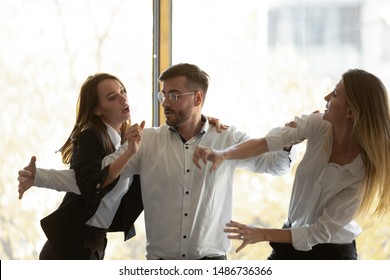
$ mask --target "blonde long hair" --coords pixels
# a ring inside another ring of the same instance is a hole
[[[99,116],[96,116],[94,112],[99,103],[97,88],[99,83],[107,79],[113,79],[118,81],[123,87],[126,90],[122,82],[116,77],[110,74],[104,73],[99,73],[88,77],[81,87],[76,109],[76,122],[73,129],[70,134],[69,138],[67,140],[59,150],[62,156],[62,160],[64,164],[70,164],[73,153],[73,149],[74,143],[85,128],[90,127],[95,129],[101,135],[103,142],[103,147],[106,154],[109,154],[115,151],[114,147],[107,132],[107,128]],[[126,129],[131,124],[128,122],[124,122],[121,127],[121,137],[123,143]]]
[[[358,214],[367,214],[370,209],[374,209],[374,214],[382,215],[388,213],[390,209],[390,172],[389,168],[390,156],[390,118],[387,91],[381,80],[372,74],[360,69],[352,69],[343,74],[342,78],[345,86],[347,102],[349,103],[354,118],[353,135],[358,142],[363,160],[366,172],[362,187],[362,202]]]

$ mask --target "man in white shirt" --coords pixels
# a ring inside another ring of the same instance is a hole
[[[291,162],[288,152],[281,150],[250,159],[225,162],[216,172],[209,173],[207,167],[200,170],[193,164],[192,157],[196,145],[208,146],[217,149],[225,148],[248,139],[249,135],[230,127],[218,134],[215,126],[211,126],[205,116],[201,113],[208,87],[208,75],[196,65],[182,63],[169,67],[159,78],[163,88],[159,95],[159,99],[164,109],[166,124],[156,128],[143,129],[141,148],[132,158],[121,176],[129,177],[140,173],[145,218],[146,236],[146,259],[226,259],[226,254],[230,248],[230,242],[223,230],[226,223],[230,221],[232,215],[233,179],[236,168],[242,168],[253,172],[283,175],[289,170]],[[75,190],[75,182],[70,171],[49,171],[39,169],[33,184],[58,189],[60,181]],[[103,166],[110,164],[127,148],[127,142],[114,153],[103,159]],[[54,181],[52,176],[57,176]]]

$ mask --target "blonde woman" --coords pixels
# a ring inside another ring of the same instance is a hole
[[[266,152],[279,150],[285,145],[298,142],[302,139],[307,139],[306,152],[296,171],[287,219],[282,229],[254,228],[232,221],[228,223],[225,232],[230,233],[229,238],[243,241],[237,252],[249,244],[265,241],[269,241],[273,251],[267,259],[358,259],[355,238],[362,232],[355,219],[358,214],[367,214],[370,209],[374,208],[374,214],[380,215],[390,211],[390,174],[387,163],[390,158],[390,122],[387,92],[383,84],[376,76],[363,70],[356,69],[347,71],[331,93],[325,96],[326,106],[324,113],[316,113],[296,120],[296,127],[283,127],[274,129],[264,138],[249,140],[226,149],[217,151],[206,147],[198,147],[194,153],[194,162],[200,168],[199,160],[204,162],[211,161],[210,172],[214,171],[224,160],[241,159],[255,156]]]

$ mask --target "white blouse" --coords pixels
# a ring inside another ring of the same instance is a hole
[[[361,203],[360,188],[365,175],[365,168],[360,154],[350,163],[342,166],[328,161],[332,150],[333,136],[332,124],[322,119],[322,114],[317,113],[309,116],[303,116],[294,120],[298,123],[297,128],[283,127],[273,129],[266,137],[267,144],[270,151],[275,151],[290,143],[295,143],[307,138],[307,145],[305,154],[297,168],[290,203],[287,224],[291,226],[292,244],[296,250],[309,251],[315,244],[326,243],[334,243],[339,244],[352,242],[361,232],[360,226],[354,221],[354,217]]]

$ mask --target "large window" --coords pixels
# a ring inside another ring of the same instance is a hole
[[[389,5],[382,1],[363,1],[359,0],[327,1],[318,0],[306,1],[295,0],[285,1],[261,1],[253,0],[237,1],[201,0],[187,1],[173,0],[173,63],[190,62],[197,64],[211,76],[211,84],[207,96],[204,110],[205,114],[220,118],[223,123],[236,126],[254,136],[262,136],[275,126],[280,126],[293,119],[295,115],[307,114],[317,110],[323,111],[326,103],[323,99],[341,78],[342,73],[351,68],[363,68],[376,74],[390,87],[389,61],[382,58],[388,57],[389,41]],[[286,217],[294,172],[294,167],[289,176],[277,177],[253,174],[238,170],[236,176],[233,218],[243,223],[269,227],[281,227]],[[390,225],[384,221],[378,228],[368,219],[363,224],[364,232],[358,239],[359,257],[363,259],[390,259],[390,247],[387,241],[389,237]],[[265,259],[270,251],[268,244],[257,244],[246,248],[238,254],[233,252],[229,255],[229,259]],[[299,156],[303,156],[304,144],[298,147]],[[239,242],[233,242],[233,248],[239,247]],[[381,234],[385,235],[378,239]]]
[[[107,72],[115,75],[123,81],[127,89],[130,101],[132,121],[137,122],[144,120],[151,126],[152,113],[152,1],[102,0],[18,0],[14,1],[0,0],[0,88],[2,99],[0,103],[1,118],[0,173],[0,230],[1,234],[0,259],[36,259],[45,239],[39,220],[57,208],[64,194],[39,189],[30,190],[20,202],[17,198],[17,171],[26,165],[32,155],[37,155],[37,166],[45,168],[68,168],[62,165],[60,154],[56,152],[65,141],[70,133],[75,120],[75,109],[81,83],[89,76],[97,72]],[[109,244],[117,249],[120,258],[143,258],[144,241],[140,241],[140,251],[132,250],[136,255],[130,257],[129,250],[124,250],[122,255],[123,236],[118,236],[118,247],[114,240]],[[108,258],[115,258],[108,250]],[[139,228],[144,228],[141,220]]]

